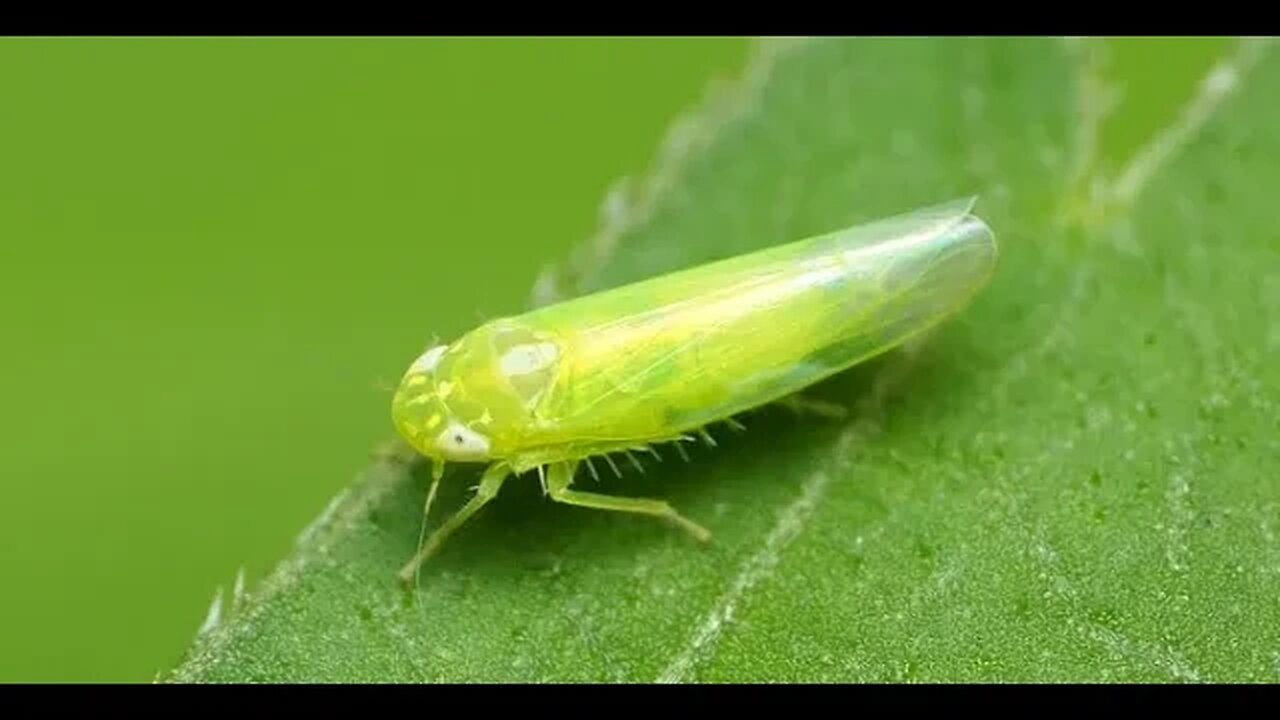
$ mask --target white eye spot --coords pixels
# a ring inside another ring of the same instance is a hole
[[[443,345],[439,345],[428,350],[418,357],[413,363],[410,369],[414,371],[423,372],[429,372],[434,370],[440,359],[447,347]]]
[[[555,344],[548,342],[518,345],[512,348],[502,356],[500,363],[501,371],[508,377],[527,374],[541,370],[545,368],[555,361],[558,355],[558,349]]]
[[[457,458],[482,458],[486,457],[490,447],[490,442],[486,437],[469,429],[457,422],[452,422],[437,436],[436,441],[437,447],[449,456]]]

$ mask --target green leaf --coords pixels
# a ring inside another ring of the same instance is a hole
[[[1001,264],[990,286],[969,310],[925,340],[824,383],[813,394],[857,409],[846,423],[767,408],[742,418],[746,431],[715,430],[721,445],[601,481],[614,494],[664,497],[715,534],[709,548],[658,522],[548,503],[533,477],[514,482],[425,566],[416,591],[403,590],[394,573],[418,545],[427,469],[379,460],[299,541],[296,553],[261,587],[209,628],[166,681],[743,681],[778,680],[1274,681],[1280,678],[1280,256],[1274,187],[1280,179],[1280,62],[1258,41],[1228,44],[1203,85],[1191,85],[1131,143],[1104,136],[1133,97],[1109,104],[1100,45],[1031,39],[883,40],[769,42],[743,80],[675,129],[651,177],[612,204],[600,235],[539,289],[541,301],[585,292],[971,193],[1001,242]],[[436,520],[463,502],[479,471],[453,474],[432,512]]]

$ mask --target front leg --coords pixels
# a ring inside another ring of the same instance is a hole
[[[570,489],[578,461],[556,463],[549,466],[547,481],[547,492],[553,500],[570,505],[598,509],[645,514],[659,517],[674,523],[688,532],[701,542],[707,542],[711,536],[709,531],[678,513],[666,502],[660,500],[611,496],[589,492],[577,491]]]
[[[475,495],[454,515],[432,534],[416,555],[402,567],[398,574],[401,580],[407,583],[413,581],[420,565],[433,554],[448,537],[489,501],[495,497],[511,470],[505,463],[499,462],[493,464],[484,472]]]

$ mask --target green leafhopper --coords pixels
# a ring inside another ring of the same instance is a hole
[[[814,383],[897,346],[962,309],[991,278],[999,254],[992,230],[972,213],[973,198],[920,209],[595,293],[483,324],[451,343],[433,346],[416,358],[403,376],[391,404],[395,428],[415,450],[432,461],[433,478],[424,513],[428,512],[446,463],[488,463],[475,495],[428,538],[399,574],[407,581],[444,540],[496,495],[507,477],[535,470],[552,500],[584,507],[657,516],[682,527],[701,541],[711,533],[661,500],[615,496],[573,489],[574,478],[584,461],[594,474],[591,459],[652,449],[654,445],[687,441],[710,425],[764,404],[785,400]]]

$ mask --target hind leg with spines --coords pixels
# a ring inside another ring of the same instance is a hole
[[[701,542],[709,542],[711,535],[709,531],[678,513],[668,502],[656,499],[621,497],[570,489],[578,466],[578,461],[550,464],[547,475],[547,492],[552,499],[561,503],[588,508],[643,514],[657,517],[677,525]]]

